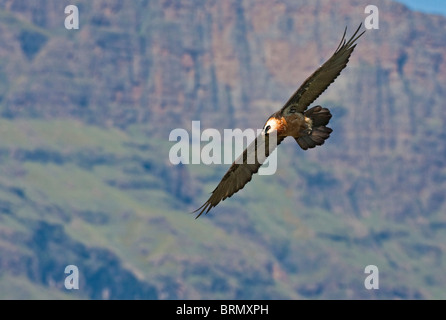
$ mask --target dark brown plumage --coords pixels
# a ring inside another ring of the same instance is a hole
[[[212,208],[244,187],[251,179],[253,174],[257,173],[260,167],[274,149],[278,145],[288,136],[292,136],[302,149],[306,150],[323,144],[333,130],[326,127],[332,115],[329,110],[320,106],[316,106],[307,110],[308,106],[318,98],[339,75],[346,66],[356,45],[356,41],[365,31],[357,35],[362,25],[361,23],[353,35],[347,42],[345,38],[347,28],[346,27],[343,36],[334,54],[308,78],[304,82],[279,111],[269,117],[262,132],[244,151],[242,155],[236,159],[212,193],[210,197],[201,207],[193,212],[198,212],[197,219],[203,212],[207,214]],[[265,154],[257,154],[260,144],[264,144]],[[269,141],[275,137],[277,141]],[[251,158],[255,161],[247,161]]]

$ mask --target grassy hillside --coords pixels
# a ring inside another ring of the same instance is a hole
[[[190,213],[196,204],[187,205],[170,185],[177,183],[175,174],[161,174],[168,166],[171,173],[178,169],[165,163],[170,144],[151,140],[137,126],[128,132],[85,125],[75,120],[60,120],[52,121],[26,120],[12,121],[2,119],[1,124],[4,139],[0,142],[1,158],[0,202],[1,212],[1,274],[2,298],[130,298],[168,299],[173,298],[258,298],[274,299],[307,298],[444,298],[445,277],[441,271],[443,265],[446,222],[440,213],[432,215],[430,220],[407,223],[377,219],[375,213],[363,218],[336,214],[320,208],[315,191],[310,188],[292,189],[299,185],[314,184],[323,193],[323,185],[313,181],[313,174],[328,176],[336,174],[332,168],[318,168],[290,143],[284,143],[279,154],[279,170],[274,176],[256,176],[243,192],[224,202],[210,214],[197,220]],[[199,193],[203,201],[228,166],[193,165],[190,170],[195,178],[180,182],[192,186],[204,181]],[[80,272],[80,290],[71,293],[63,287],[65,265],[76,264]],[[364,288],[364,267],[370,264],[378,265],[380,273],[380,290],[370,292]]]

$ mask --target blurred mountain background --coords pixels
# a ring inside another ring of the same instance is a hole
[[[374,1],[379,11],[379,29],[365,32],[346,68],[332,86],[315,102],[331,109],[333,134],[323,147],[303,152],[291,138],[278,148],[278,170],[274,176],[255,176],[244,189],[198,220],[188,213],[202,205],[230,165],[172,165],[169,160],[169,132],[176,128],[191,129],[192,120],[200,120],[202,129],[261,128],[268,115],[279,109],[299,85],[335,51],[346,25],[348,37],[368,15],[363,12],[369,1],[226,0],[222,1],[120,1],[0,0],[0,299],[446,299],[446,122],[446,18],[441,15],[415,12],[403,4],[385,0]],[[71,4],[79,8],[80,30],[66,30],[64,7]],[[66,265],[77,265],[80,275],[79,291],[64,288]],[[379,267],[379,290],[366,290],[364,269],[368,264]]]

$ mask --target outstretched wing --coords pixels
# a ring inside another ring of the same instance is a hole
[[[291,112],[298,112],[303,113],[312,102],[318,98],[339,75],[346,66],[353,51],[356,45],[355,41],[364,34],[364,31],[356,37],[362,25],[362,22],[356,31],[350,39],[346,41],[345,36],[347,28],[345,30],[342,39],[333,55],[309,77],[304,82],[285,104],[280,111],[282,115],[286,115]]]
[[[196,218],[197,218],[204,212],[207,214],[211,208],[215,207],[221,201],[225,200],[244,187],[251,179],[253,174],[257,173],[260,167],[277,146],[283,141],[284,137],[278,137],[275,135],[265,135],[262,133],[254,140],[234,162],[224,176],[207,201],[199,208],[192,213],[200,211]],[[276,144],[274,140],[278,141]]]

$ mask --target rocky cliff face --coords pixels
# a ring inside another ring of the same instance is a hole
[[[349,36],[368,15],[363,12],[369,1],[271,1],[261,0],[231,1],[142,1],[130,4],[119,1],[77,1],[80,15],[80,30],[65,30],[64,25],[66,2],[54,0],[39,2],[0,0],[0,31],[3,40],[0,46],[0,116],[13,121],[20,119],[72,119],[103,128],[119,128],[125,132],[136,125],[144,126],[148,139],[167,141],[169,132],[176,127],[190,129],[192,120],[201,120],[202,128],[260,128],[270,114],[279,108],[305,79],[333,53],[347,25]],[[277,178],[287,190],[306,190],[287,194],[294,207],[322,209],[341,219],[375,219],[413,224],[421,228],[432,225],[444,230],[446,178],[445,166],[446,112],[444,105],[446,87],[446,18],[413,12],[400,4],[382,0],[374,3],[379,8],[379,30],[368,30],[360,40],[347,68],[317,102],[332,110],[332,136],[325,146],[305,153],[292,144],[281,145],[285,166],[282,171],[293,170],[298,173],[295,181]],[[144,170],[168,177],[166,186],[160,187],[186,206],[199,204],[204,188],[198,187],[204,180],[186,166],[173,172],[169,163],[155,170],[148,163]],[[374,241],[374,234],[357,227],[354,241]],[[308,167],[294,168],[295,161],[312,164]],[[285,274],[297,266],[285,263]],[[286,261],[291,253],[286,251],[280,261]],[[445,249],[437,248],[442,256]],[[124,188],[117,182],[114,186]]]
[[[262,112],[278,108],[311,72],[333,52],[345,26],[351,31],[367,16],[364,12],[365,2],[351,1],[342,5],[328,1],[303,2],[225,1],[184,2],[176,1],[143,1],[138,5],[125,5],[112,1],[96,1],[92,3],[79,3],[81,27],[77,32],[63,29],[65,4],[58,1],[47,1],[42,4],[29,5],[26,1],[2,1],[3,15],[7,22],[2,27],[9,44],[2,49],[8,69],[3,69],[4,81],[14,88],[3,95],[3,115],[12,117],[33,114],[49,117],[75,115],[100,123],[111,122],[119,126],[161,120],[169,128],[192,119],[203,119],[216,128],[222,127],[221,118],[227,118],[226,126],[254,126],[265,117]],[[363,136],[348,137],[348,144],[357,147],[358,143],[372,150],[393,149],[406,144],[407,139],[425,125],[416,119],[442,116],[442,108],[438,107],[445,75],[443,18],[411,12],[400,4],[383,1],[376,4],[380,11],[380,29],[369,31],[358,47],[347,70],[320,102],[331,100],[349,111],[344,118],[346,131],[395,131],[382,142],[379,137],[370,137],[369,143],[363,143]],[[95,110],[107,111],[99,117],[94,115]]]

